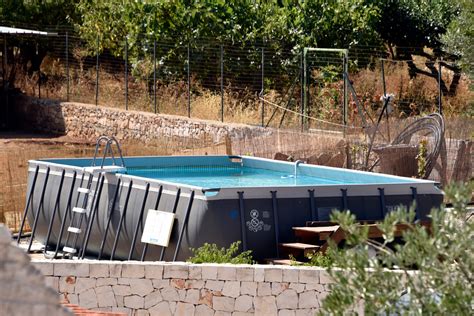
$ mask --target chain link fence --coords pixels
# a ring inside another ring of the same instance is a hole
[[[346,61],[336,53],[321,51],[309,51],[303,61],[303,52],[272,43],[221,43],[213,39],[196,39],[188,41],[157,41],[145,33],[139,43],[131,43],[125,38],[121,40],[122,46],[115,55],[102,47],[99,33],[95,45],[86,43],[70,30],[60,30],[57,35],[45,37],[26,35],[5,36],[2,40],[7,42],[8,51],[1,55],[12,55],[2,68],[2,81],[13,80],[9,84],[32,96],[116,107],[126,109],[187,116],[195,118],[282,128],[305,129],[319,128],[341,131],[345,128],[361,127],[361,114],[365,114],[367,120],[373,120],[382,106],[380,97],[385,94],[395,94],[392,118],[414,116],[432,112],[452,113],[467,108],[471,96],[468,80],[445,61],[422,58],[410,60],[390,60],[390,54],[380,47],[354,47],[348,50],[348,57]],[[40,65],[24,65],[16,49],[19,45],[33,47],[31,61],[40,61]],[[353,86],[355,94],[346,92],[345,78]],[[420,48],[406,48],[414,53]]]

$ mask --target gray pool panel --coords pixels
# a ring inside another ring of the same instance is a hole
[[[339,184],[330,184],[267,186],[215,187],[204,187],[167,181],[162,179],[138,176],[124,172],[105,172],[102,189],[97,196],[96,216],[92,222],[86,252],[88,256],[97,257],[104,240],[101,259],[110,259],[117,233],[119,234],[113,259],[127,259],[131,253],[131,259],[160,260],[185,260],[191,255],[189,248],[197,248],[206,242],[226,246],[235,241],[242,240],[244,249],[252,249],[256,260],[275,256],[278,242],[294,242],[292,227],[305,225],[306,221],[314,220],[327,221],[333,209],[349,209],[359,220],[380,220],[391,210],[401,204],[409,207],[416,200],[417,219],[425,219],[433,207],[437,207],[442,203],[443,194],[432,181],[414,179],[335,168],[299,164],[296,175],[338,180]],[[64,232],[59,242],[61,223],[68,227],[72,208],[76,206],[81,179],[88,180],[87,167],[91,165],[91,159],[49,159],[29,162],[28,190],[32,194],[27,210],[29,224],[37,221],[35,238],[44,243],[50,226],[49,248],[60,248],[66,244]],[[219,156],[201,156],[197,157],[125,157],[126,167],[133,173],[134,168],[166,167],[201,168],[257,168],[294,175],[295,165],[291,163],[251,157]],[[161,247],[149,245],[143,257],[144,244],[139,242],[148,209],[155,209],[159,197],[158,210],[177,213],[169,246],[164,251]],[[95,176],[92,187],[100,187]],[[117,199],[114,204],[114,196],[119,182]],[[87,223],[92,217],[90,211],[85,218]],[[132,244],[134,235],[138,236],[134,248]],[[120,221],[124,211],[123,224],[119,230]],[[84,233],[78,238],[80,246]],[[188,221],[184,221],[189,207]],[[127,203],[127,195],[131,185],[131,190]],[[177,244],[181,233],[181,244]],[[111,160],[105,163],[110,166]]]

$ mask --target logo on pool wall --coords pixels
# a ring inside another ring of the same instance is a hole
[[[250,214],[251,220],[246,222],[246,224],[249,230],[255,232],[261,231],[265,223],[261,220],[259,220],[259,214],[258,210],[254,209],[253,208],[250,212]]]

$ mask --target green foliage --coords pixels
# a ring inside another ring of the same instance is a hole
[[[50,29],[56,26],[69,25],[71,20],[77,18],[75,1],[67,0],[2,0],[0,3],[0,19],[2,22],[12,26],[21,27],[29,26],[30,29],[32,24],[36,25],[41,28],[46,28]]]
[[[441,47],[440,36],[445,33],[450,23],[457,13],[457,7],[452,5],[452,0],[434,0],[430,1],[410,0],[385,0],[377,2],[381,11],[381,15],[376,27],[378,32],[387,43],[403,48],[404,47],[424,47],[437,48]]]
[[[416,157],[415,157],[417,161],[417,169],[418,177],[422,177],[426,174],[425,173],[427,162],[427,155],[428,151],[427,147],[428,143],[426,139],[422,139],[419,143],[418,153]]]
[[[432,224],[430,233],[423,226],[413,224],[414,210],[407,211],[401,208],[389,214],[379,226],[383,233],[383,242],[368,240],[368,230],[357,225],[353,216],[347,212],[337,213],[333,217],[348,233],[347,244],[352,249],[343,251],[330,247],[328,254],[335,261],[328,271],[335,281],[329,294],[323,303],[321,314],[342,314],[359,309],[370,315],[380,314],[441,315],[465,315],[472,314],[474,291],[474,243],[474,221],[468,218],[467,204],[471,198],[474,186],[474,181],[458,187],[452,186],[446,189],[446,197],[454,205],[452,209],[433,210],[431,214]],[[407,224],[411,228],[405,231],[402,244],[391,244],[394,240],[395,224]],[[371,249],[377,249],[376,256],[371,255]]]
[[[452,5],[451,0],[434,0],[430,1],[412,0],[355,0],[335,1],[319,0],[305,1],[301,0],[263,1],[236,0],[232,1],[218,0],[196,1],[170,0],[165,1],[147,0],[103,0],[99,1],[87,0],[24,0],[20,1],[6,0],[0,2],[0,19],[8,24],[38,24],[43,26],[74,25],[87,46],[89,55],[99,51],[123,59],[126,40],[128,47],[128,57],[132,67],[132,74],[145,80],[150,77],[153,68],[152,55],[154,41],[158,41],[158,71],[165,81],[186,76],[187,44],[192,50],[191,70],[196,65],[211,64],[217,61],[216,49],[219,44],[232,44],[232,53],[225,55],[224,72],[229,83],[246,79],[260,70],[261,46],[266,48],[265,65],[275,76],[274,82],[265,82],[266,88],[275,87],[286,76],[296,76],[294,66],[299,63],[298,54],[303,47],[349,48],[358,45],[370,45],[373,49],[374,57],[379,57],[380,48],[387,43],[394,59],[411,59],[415,53],[433,60],[444,55],[440,39],[449,27],[446,43],[454,53],[464,56],[465,66],[472,70],[472,10],[472,1],[458,0],[461,5]],[[193,79],[204,81],[215,75],[215,69],[193,73]],[[37,70],[46,52],[55,48],[42,47],[33,69]],[[410,70],[412,75],[428,73],[412,65]],[[256,92],[260,87],[260,82],[255,80],[248,84]],[[351,65],[366,67],[354,58]],[[433,55],[426,53],[423,47],[432,48]],[[403,47],[422,47],[414,51]],[[456,92],[443,89],[444,94]],[[437,76],[434,70],[430,70],[433,77]],[[371,59],[363,57],[364,63]],[[31,46],[29,51],[33,52],[35,47]],[[289,50],[296,54],[286,54]],[[458,18],[453,22],[459,11]]]
[[[229,248],[220,248],[215,244],[210,244],[206,243],[202,246],[196,249],[192,248],[193,256],[188,259],[187,262],[198,263],[221,263],[244,264],[253,264],[254,262],[252,258],[252,252],[251,250],[243,252],[237,254],[239,251],[239,246],[241,242],[238,241],[231,244]]]
[[[62,26],[71,26],[71,21],[77,18],[75,2],[70,0],[2,0],[0,3],[0,22],[5,26],[33,29],[39,28],[44,31],[59,31]],[[8,43],[10,46],[8,53],[10,63],[13,59],[14,54],[11,45],[15,45],[18,49],[15,58],[21,61],[21,65],[30,75],[34,72],[39,70],[42,61],[47,53],[58,49],[49,38],[43,37],[34,37],[34,40],[18,36],[8,36]],[[10,81],[14,82],[16,70],[14,67],[10,73]]]
[[[325,268],[329,268],[333,263],[333,261],[331,257],[321,253],[317,252],[315,253],[309,254],[306,256],[309,260],[308,262],[304,262],[302,263],[295,260],[294,256],[290,255],[290,260],[292,261],[291,265],[298,266],[316,266]]]
[[[474,80],[474,2],[470,0],[458,0],[454,2],[460,7],[460,12],[453,21],[449,25],[447,33],[443,35],[442,40],[445,45],[445,48],[451,53],[461,57],[461,58],[459,63],[465,72]]]
[[[303,45],[317,47],[347,48],[356,45],[370,45],[379,44],[379,37],[374,27],[380,15],[380,11],[376,3],[372,1],[362,0],[332,1],[318,0],[312,1],[304,1],[298,17],[298,24],[300,31]]]

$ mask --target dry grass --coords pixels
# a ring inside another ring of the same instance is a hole
[[[29,135],[16,139],[14,135],[10,135],[0,141],[0,222],[4,222],[13,230],[18,229],[21,213],[24,207],[26,195],[27,174],[28,160],[52,158],[87,157],[93,156],[94,144],[78,140],[72,140],[66,137],[47,136],[46,138],[38,138],[38,135]],[[179,138],[161,139],[161,140],[145,146],[140,144],[123,144],[123,155],[130,156],[165,155],[194,155],[217,154],[226,154],[226,144],[212,144],[210,140],[195,140]]]
[[[331,135],[300,133],[288,131],[280,131],[273,135],[250,139],[246,139],[224,143],[214,143],[209,139],[198,140],[194,139],[174,138],[162,139],[151,144],[122,144],[124,156],[196,155],[230,154],[251,155],[261,157],[272,158],[277,151],[290,154],[296,158],[306,157],[323,152],[335,153],[341,140],[341,135]],[[78,140],[71,139],[66,136],[60,137],[54,136],[26,135],[9,135],[0,142],[0,177],[1,181],[0,192],[0,221],[6,222],[12,230],[18,229],[21,213],[24,207],[26,191],[28,160],[50,158],[89,157],[93,155],[94,144]]]
[[[438,87],[436,79],[420,75],[414,78],[409,77],[407,64],[386,62],[385,67],[386,91],[395,94],[393,118],[404,118],[433,112],[437,110]],[[224,122],[261,125],[262,103],[254,91],[227,86],[224,89]],[[337,81],[322,83],[310,87],[310,116],[337,123],[342,123],[342,81]],[[157,80],[156,89],[156,106],[159,113],[188,116],[188,99],[186,82],[176,79],[168,78],[166,82]],[[360,101],[374,119],[381,106],[380,98],[383,93],[380,66],[359,71],[350,75]],[[199,82],[191,77],[191,117],[212,120],[221,120],[221,92],[203,88]],[[456,87],[457,93],[453,96],[446,96],[442,98],[444,114],[449,119],[461,116],[472,119],[474,108],[474,93],[469,89],[471,82],[464,75]],[[99,104],[114,107],[125,108],[125,85],[123,72],[110,73],[102,69],[99,75]],[[85,69],[81,67],[71,70],[70,100],[94,104],[96,81],[94,68]],[[42,83],[41,97],[65,100],[67,94],[63,66],[46,58],[42,66],[42,71],[47,74],[47,81]],[[154,112],[153,86],[146,80],[130,76],[128,83],[128,109]],[[28,94],[38,96],[37,75],[31,77],[18,75],[16,85]],[[275,108],[269,103],[265,103],[264,120],[266,124],[276,110],[269,126],[278,127],[284,111]],[[266,90],[265,99],[285,107],[289,97],[284,92],[273,90]],[[297,115],[286,112],[281,128],[299,128],[301,119]],[[350,99],[349,119],[350,125],[361,126],[355,103]],[[308,127],[336,130],[342,130],[338,126],[325,125],[315,121],[308,121]],[[291,109],[299,111],[301,100],[298,86],[292,98]],[[453,73],[445,68],[443,78],[447,85],[451,83]],[[423,68],[423,64],[417,61],[418,66]],[[315,78],[319,75],[313,74]]]

